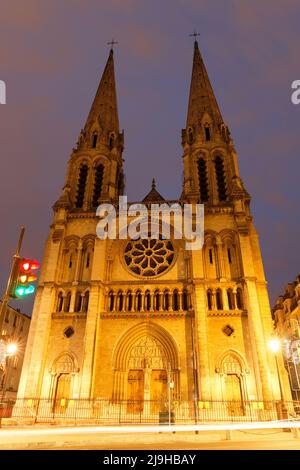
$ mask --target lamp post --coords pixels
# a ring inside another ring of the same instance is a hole
[[[285,403],[282,384],[278,363],[277,353],[281,350],[281,343],[279,339],[275,338],[274,338],[270,340],[269,345],[270,348],[274,354],[278,379],[280,392],[280,410],[281,418],[286,419],[288,419],[288,412]]]

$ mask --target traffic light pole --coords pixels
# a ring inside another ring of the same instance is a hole
[[[17,264],[17,260],[19,259],[19,255],[24,235],[25,231],[25,227],[21,226],[19,238],[17,246],[16,251],[13,257],[11,270],[10,273],[7,284],[6,290],[3,296],[0,311],[0,338],[2,334],[3,323],[5,314],[10,297],[10,295],[12,287],[12,283],[14,280],[15,276],[15,272]]]

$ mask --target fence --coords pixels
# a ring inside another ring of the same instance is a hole
[[[101,424],[117,425],[128,424],[166,424],[170,423],[185,424],[216,422],[242,422],[269,421],[281,419],[300,419],[300,402],[287,402],[283,403],[279,401],[262,402],[256,401],[235,402],[217,401],[187,401],[173,402],[169,410],[167,403],[155,401],[121,401],[115,402],[105,399],[61,399],[57,400],[30,398],[24,399],[6,400],[0,404],[0,418],[13,418],[19,421],[23,420],[30,423],[44,423]]]

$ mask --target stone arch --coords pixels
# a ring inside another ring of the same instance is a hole
[[[179,368],[179,358],[178,349],[173,338],[171,336],[164,328],[151,322],[143,322],[127,331],[119,340],[115,349],[113,356],[113,365],[115,369],[126,371],[129,366],[129,360],[132,349],[138,341],[144,337],[148,337],[154,340],[161,349],[167,360],[170,364],[172,370],[175,370]]]
[[[227,358],[231,356],[240,366],[240,370],[239,375],[243,374],[248,373],[248,369],[246,360],[244,358],[239,352],[234,349],[229,349],[225,351],[218,357],[218,358],[216,362],[216,372],[221,374],[225,373],[224,365]]]
[[[77,358],[74,353],[72,353],[68,351],[64,351],[55,358],[50,369],[50,372],[55,374],[64,373],[74,373],[79,371],[78,362]]]

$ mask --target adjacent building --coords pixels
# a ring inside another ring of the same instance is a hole
[[[2,396],[5,388],[5,395],[12,398],[16,397],[23,363],[30,324],[30,317],[25,314],[20,312],[20,310],[7,306],[4,318],[0,339],[0,396]],[[13,344],[15,347],[11,357],[7,357],[7,347]]]
[[[300,275],[298,275],[294,282],[290,283],[286,286],[284,294],[278,297],[272,310],[275,326],[276,334],[281,341],[284,362],[289,378],[292,396],[294,400],[300,400]]]

